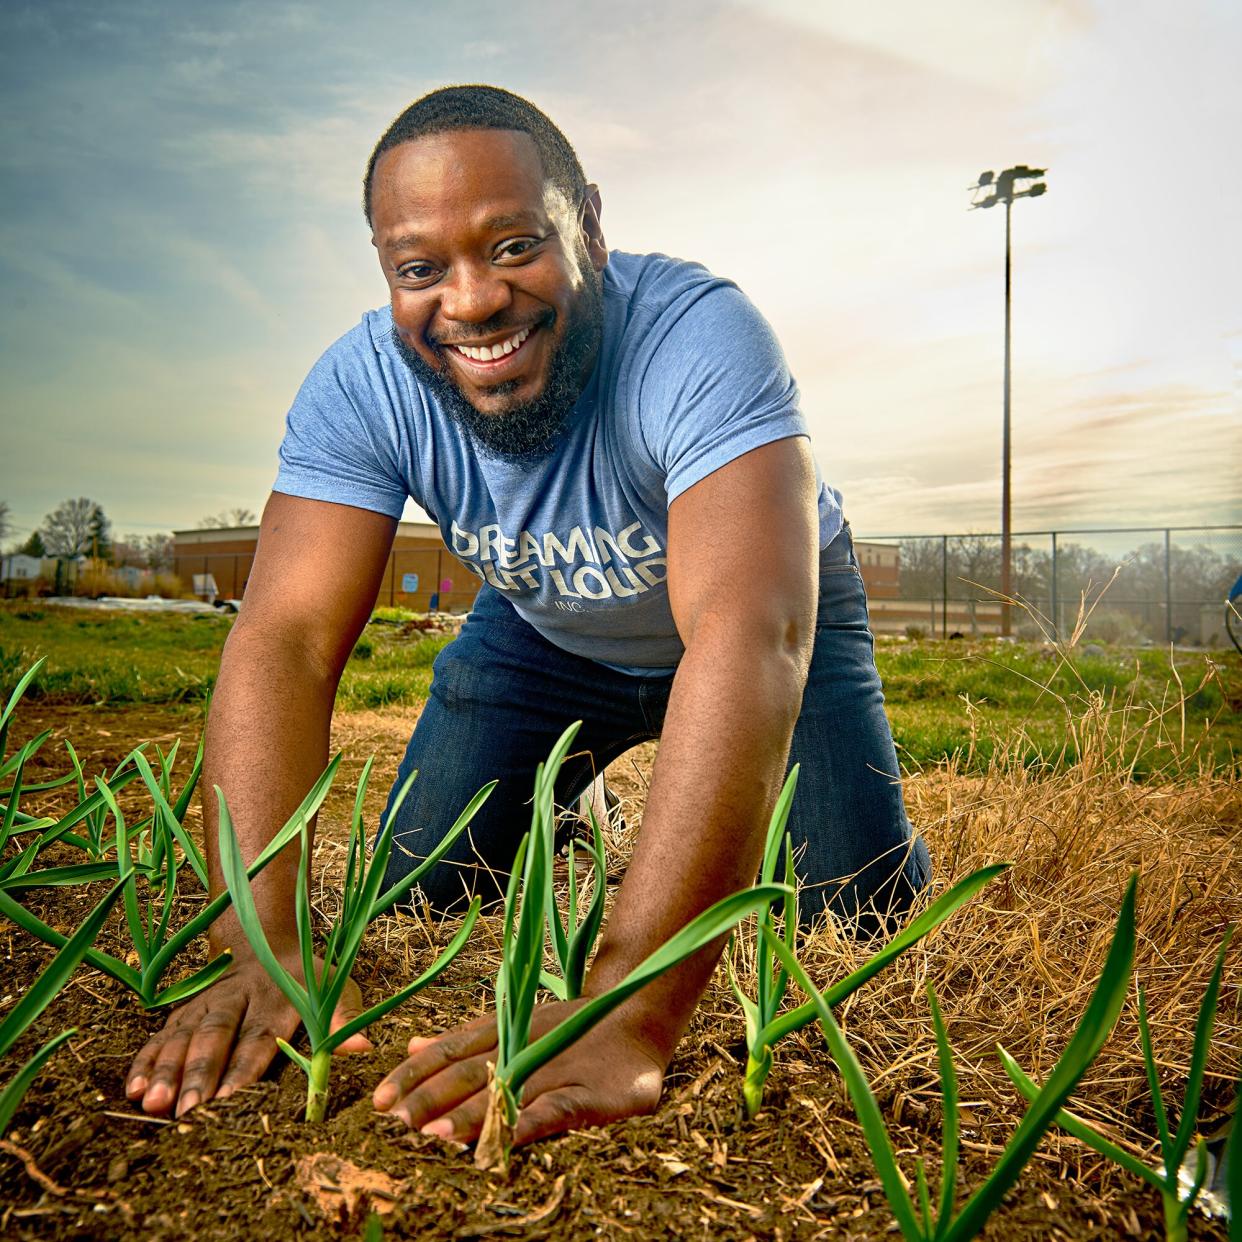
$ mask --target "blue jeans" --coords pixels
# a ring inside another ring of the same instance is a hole
[[[495,777],[500,784],[444,860],[420,884],[433,909],[459,909],[470,891],[489,901],[501,898],[518,844],[529,827],[534,772],[564,728],[576,718],[584,721],[558,781],[557,802],[569,806],[608,765],[638,743],[660,736],[673,679],[671,675],[633,676],[558,649],[518,616],[500,591],[484,585],[458,637],[435,659],[431,692],[399,770],[396,789],[414,768],[420,772],[397,816],[386,886],[398,880],[431,851],[478,788]],[[819,602],[813,655],[788,762],[802,765],[789,823],[803,895],[800,916],[808,922],[827,906],[865,934],[880,929],[874,911],[902,913],[927,880],[930,862],[922,839],[913,837],[904,809],[898,766],[875,663],[864,589],[847,528],[821,553]]]

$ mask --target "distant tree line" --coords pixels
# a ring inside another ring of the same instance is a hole
[[[73,559],[85,556],[104,564],[118,567],[129,566],[159,572],[170,570],[173,562],[173,535],[167,532],[148,534],[129,533],[114,538],[111,523],[100,504],[86,496],[63,500],[26,539],[9,548],[9,552],[40,558],[49,557]],[[254,511],[244,507],[235,508],[203,517],[197,524],[200,530],[251,525],[257,521]],[[6,540],[13,532],[10,504],[0,499],[0,541]]]
[[[903,598],[939,599],[941,595],[946,560],[950,599],[971,596],[967,582],[995,590],[1000,584],[1001,546],[998,536],[967,535],[949,538],[944,546],[940,537],[906,539],[900,542],[900,579]],[[1061,601],[1075,601],[1085,593],[1089,600],[1111,581],[1119,563],[1122,571],[1109,593],[1118,602],[1164,601],[1166,588],[1164,541],[1147,541],[1122,559],[1079,543],[1058,542],[1056,561],[1056,594]],[[1171,543],[1169,562],[1169,588],[1174,601],[1223,602],[1242,565],[1242,532],[1238,532],[1238,544],[1232,556],[1201,543],[1190,545]],[[1051,599],[1053,563],[1051,550],[1016,542],[1011,548],[1011,588],[1014,594],[1032,602]]]

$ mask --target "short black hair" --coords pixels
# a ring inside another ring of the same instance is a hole
[[[524,98],[501,88],[487,85],[460,85],[440,88],[416,100],[395,119],[376,145],[368,163],[364,180],[363,205],[367,222],[371,222],[372,187],[375,167],[381,155],[393,147],[426,135],[468,129],[493,129],[523,132],[532,138],[538,151],[545,177],[575,205],[585,195],[586,179],[575,151],[560,129],[541,111]]]

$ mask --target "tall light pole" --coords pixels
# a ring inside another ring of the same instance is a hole
[[[972,195],[971,209],[990,208],[1003,202],[1006,210],[1005,255],[1005,312],[1002,465],[1002,555],[1001,559],[1002,635],[1009,636],[1011,632],[1011,618],[1008,600],[1011,596],[1011,210],[1015,198],[1042,196],[1048,188],[1039,178],[1045,177],[1046,170],[1019,165],[996,174],[989,170],[980,174],[976,185],[971,187]],[[1026,188],[1018,189],[1020,182],[1036,182]]]

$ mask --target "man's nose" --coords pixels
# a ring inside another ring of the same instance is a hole
[[[473,323],[483,322],[507,309],[512,300],[512,291],[500,272],[489,265],[471,264],[454,267],[447,281],[442,283],[440,308],[443,316],[447,319]]]

